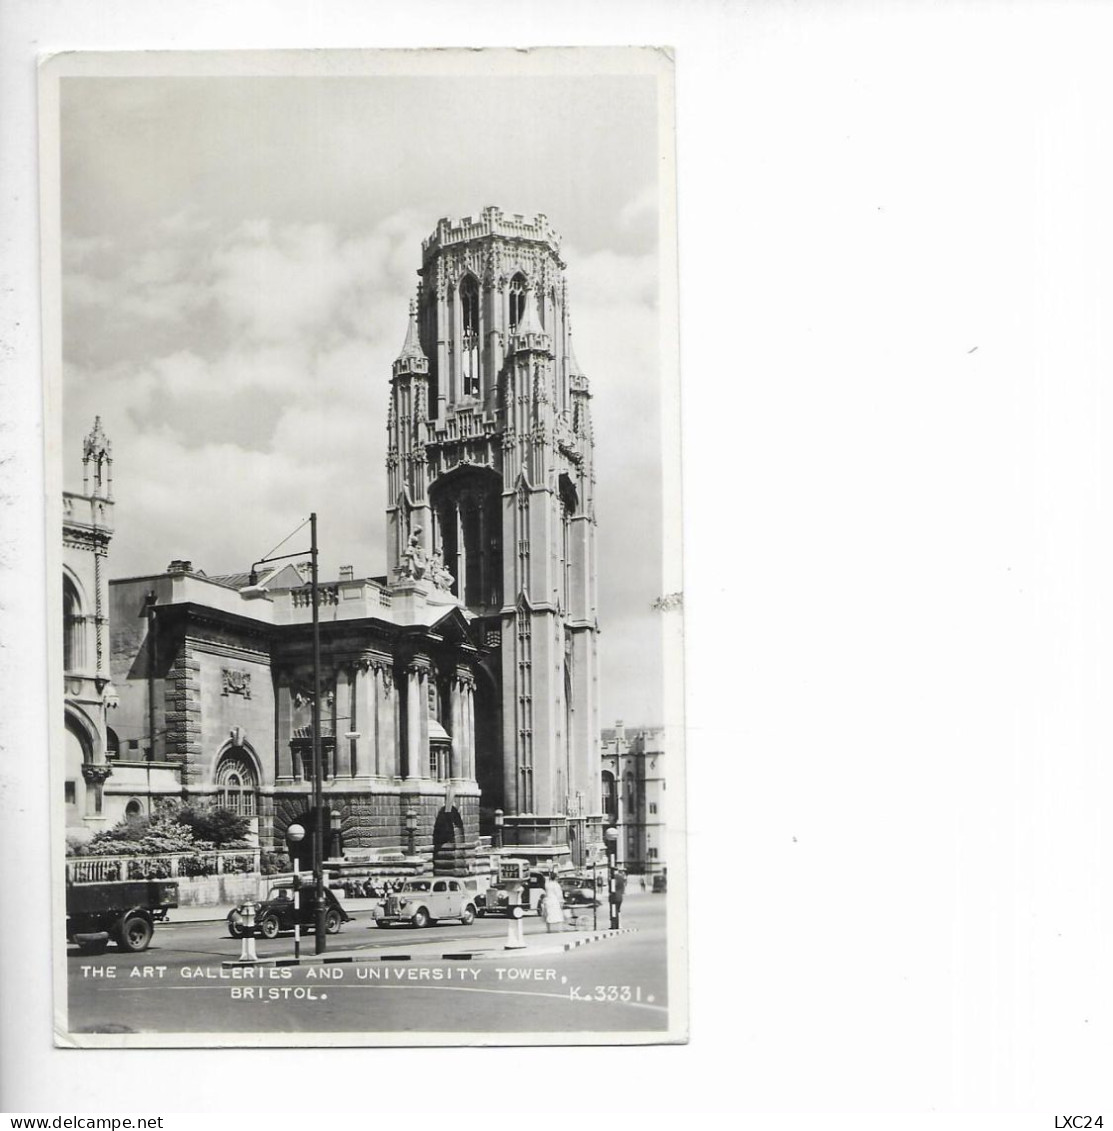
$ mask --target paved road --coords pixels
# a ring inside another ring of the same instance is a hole
[[[506,951],[507,921],[482,919],[469,927],[449,924],[424,930],[378,929],[355,903],[356,920],[328,939],[329,956],[353,956],[350,962],[277,967],[225,968],[222,961],[239,957],[241,944],[228,936],[223,924],[206,922],[158,926],[151,949],[133,956],[111,949],[102,956],[68,955],[70,1027],[74,1033],[261,1033],[353,1034],[353,1043],[374,1043],[376,1034],[501,1034],[662,1031],[668,1024],[664,900],[658,896],[628,897],[621,924],[632,931],[564,951],[564,943],[582,935],[548,933],[535,917],[523,921],[527,950]],[[290,957],[294,948],[291,935],[256,943],[259,958]],[[313,956],[313,935],[302,940],[302,958]],[[468,960],[444,959],[449,952],[477,954]]]

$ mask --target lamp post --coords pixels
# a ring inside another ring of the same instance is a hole
[[[497,850],[502,850],[503,842],[504,811],[500,808],[494,811],[494,838],[493,847]]]
[[[335,809],[330,812],[330,832],[331,836],[330,855],[332,859],[340,859],[343,855],[341,831],[341,813]]]
[[[408,850],[408,855],[412,858],[415,854],[415,842],[417,822],[417,814],[414,809],[410,808],[406,813],[405,822]]]
[[[325,818],[322,788],[323,771],[320,732],[321,664],[320,649],[317,516],[315,512],[310,514],[311,545],[310,549],[311,567],[312,635],[313,667],[312,741],[314,825],[313,830],[313,865],[316,899],[315,932],[315,952],[319,954],[326,950],[325,923],[326,914],[324,888],[324,826]],[[254,588],[258,583],[256,567],[263,563],[303,556],[303,551],[266,557],[251,564],[250,585]]]
[[[592,899],[593,925],[593,930],[597,929],[598,894],[597,877],[597,846],[593,844],[591,848]]]
[[[286,832],[286,838],[290,854],[293,874],[292,884],[293,888],[294,918],[294,953],[295,961],[300,961],[300,888],[301,884],[298,863],[295,857],[295,849],[305,837],[305,829],[300,825],[295,823],[288,826]]]
[[[604,834],[608,859],[608,896],[611,930],[618,929],[620,924],[619,911],[616,905],[616,874],[618,830],[612,826],[607,828]]]

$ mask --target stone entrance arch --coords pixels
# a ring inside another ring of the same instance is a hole
[[[466,874],[465,831],[463,821],[458,809],[454,806],[450,808],[442,807],[435,820],[433,834],[433,858],[435,874],[460,876]]]

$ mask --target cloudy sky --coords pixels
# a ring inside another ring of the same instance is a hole
[[[359,576],[384,572],[385,428],[391,362],[401,346],[423,240],[441,217],[475,214],[487,204],[522,213],[544,212],[564,238],[577,356],[592,382],[597,451],[603,721],[659,722],[660,632],[651,604],[660,593],[660,426],[657,275],[658,211],[657,92],[650,76],[364,76],[67,78],[61,82],[61,124],[65,486],[81,489],[81,439],[98,413],[113,443],[117,531],[109,563],[112,577],[161,571],[172,558],[187,558],[210,574],[243,569],[270,549],[312,510],[317,510],[324,577],[351,563]]]

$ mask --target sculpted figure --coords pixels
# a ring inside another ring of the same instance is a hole
[[[420,580],[425,574],[427,561],[425,551],[421,541],[422,527],[415,527],[410,536],[407,547],[403,554],[402,574],[405,576]]]
[[[446,591],[450,590],[455,578],[444,564],[443,552],[439,549],[433,553],[430,568],[430,575],[436,588]]]

